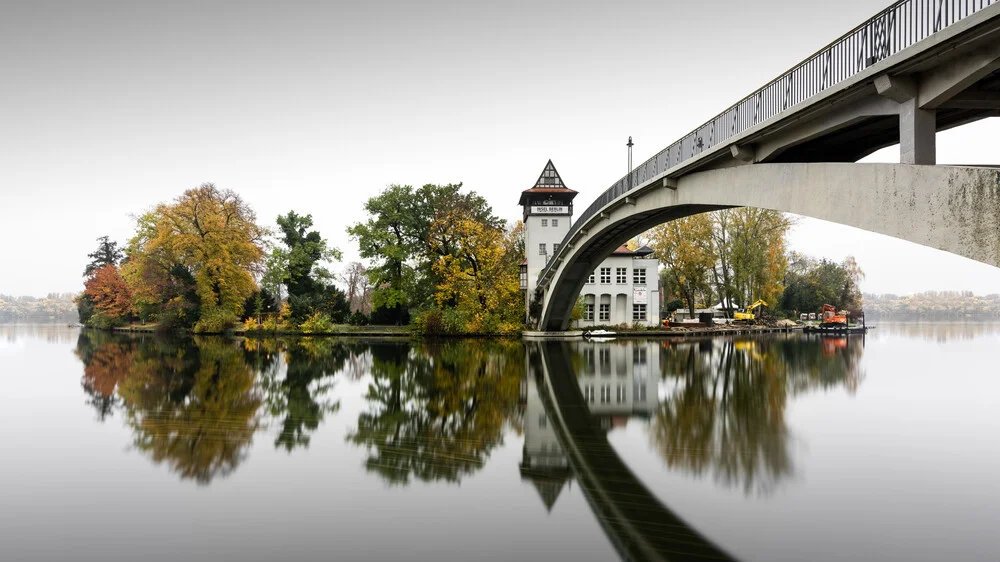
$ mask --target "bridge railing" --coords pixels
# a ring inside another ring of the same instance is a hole
[[[902,0],[893,4],[780,76],[746,97],[635,168],[600,195],[574,222],[563,241],[563,248],[587,220],[613,200],[657,175],[702,153],[738,135],[792,107],[852,77],[872,65],[993,4],[1000,3],[1000,0]],[[556,263],[554,258],[540,275],[542,279]]]

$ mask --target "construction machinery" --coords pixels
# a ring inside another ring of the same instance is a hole
[[[767,307],[768,305],[763,299],[759,299],[742,311],[738,311],[734,313],[734,321],[742,323],[752,323],[756,320],[757,316],[755,313],[761,307]]]
[[[822,308],[822,315],[820,327],[840,327],[847,328],[848,324],[847,312],[845,311],[838,312],[834,306],[825,303]]]

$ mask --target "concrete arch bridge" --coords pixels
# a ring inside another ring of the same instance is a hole
[[[575,300],[591,272],[609,253],[630,238],[661,223],[697,213],[740,206],[778,210],[852,226],[936,248],[1000,267],[1000,166],[936,166],[935,132],[1000,115],[1000,0],[904,0],[893,5],[643,163],[603,193],[576,220],[533,285],[543,290],[538,329],[550,331],[566,330]],[[899,143],[900,164],[855,164],[876,150]]]

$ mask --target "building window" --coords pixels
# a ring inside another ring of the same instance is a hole
[[[611,385],[601,385],[601,403],[604,404],[609,403],[611,398]]]
[[[635,383],[633,388],[633,392],[634,400],[638,403],[645,403],[647,395],[646,386],[646,381],[637,379]]]
[[[546,255],[546,244],[544,243],[540,243],[539,246],[539,255]]]
[[[584,374],[589,375],[593,375],[596,371],[595,349],[591,347],[591,348],[584,349],[584,366],[583,370]]]
[[[628,268],[616,268],[616,284],[627,284],[627,274]]]
[[[602,347],[599,352],[599,371],[602,376],[611,376],[611,364],[610,349]]]
[[[626,390],[624,384],[620,384],[616,386],[616,402],[619,404],[624,403],[626,398]]]
[[[552,219],[551,224],[552,222],[552,227],[558,227],[558,219]]]
[[[643,347],[636,346],[633,350],[633,365],[645,365],[647,362],[648,353],[647,355],[647,349]]]
[[[643,321],[647,320],[647,304],[633,304],[633,321]]]
[[[561,243],[554,243],[553,248],[553,254],[558,253],[559,249],[560,249]]]
[[[646,269],[642,268],[638,268],[633,270],[633,283],[636,285],[646,285]]]
[[[611,267],[601,267],[600,270],[600,284],[611,284]]]
[[[610,321],[610,304],[600,304],[599,313],[599,320],[603,322]]]
[[[587,280],[587,284],[594,284],[595,282],[595,274],[593,273],[591,273]]]
[[[584,388],[584,394],[585,400],[589,403],[594,403],[594,399],[595,395],[593,385],[586,385]]]
[[[545,218],[541,219],[541,226],[543,227],[547,227],[548,225],[548,219],[543,219]]]
[[[588,321],[594,321],[594,303],[586,303],[584,309],[583,320]]]

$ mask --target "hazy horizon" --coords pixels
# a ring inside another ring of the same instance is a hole
[[[344,229],[362,217],[363,202],[389,184],[463,183],[486,198],[499,216],[515,221],[521,213],[516,200],[551,158],[583,208],[626,171],[626,138],[634,137],[636,163],[645,159],[886,6],[888,0],[790,3],[771,1],[672,5],[660,2],[577,2],[570,11],[560,2],[483,4],[447,1],[417,3],[195,2],[8,2],[0,19],[0,60],[9,86],[0,91],[0,175],[4,266],[0,293],[20,296],[81,291],[87,257],[103,234],[124,244],[132,232],[131,216],[208,181],[241,194],[266,226],[289,210],[313,215],[318,231],[345,254],[341,269],[359,256]],[[868,293],[912,294],[929,290],[970,290],[979,295],[1000,292],[1000,269],[936,250],[844,226],[802,217],[789,236],[789,249],[836,261],[853,254],[868,276],[861,287]],[[944,164],[995,164],[1000,119],[989,119],[938,134],[938,162]],[[898,147],[874,153],[866,162],[898,162]]]

